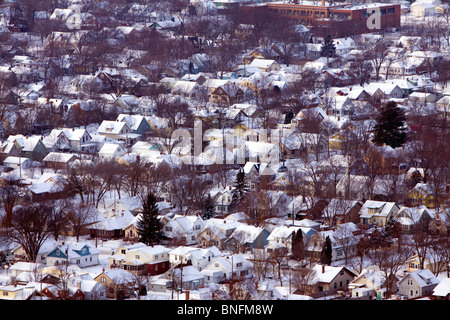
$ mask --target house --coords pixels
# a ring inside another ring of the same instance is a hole
[[[430,92],[420,92],[416,91],[412,93],[408,97],[410,102],[421,103],[425,104],[430,103],[434,103],[436,100],[436,96],[434,93]]]
[[[364,85],[364,89],[371,97],[383,100],[384,99],[386,99],[403,98],[404,94],[404,92],[397,84],[376,82],[372,82],[365,86]]]
[[[407,272],[411,272],[419,270],[426,269],[430,270],[431,272],[435,274],[441,271],[445,271],[449,268],[446,264],[445,258],[439,256],[439,254],[430,249],[425,254],[425,256],[422,256],[416,253],[414,254],[405,261],[406,269]]]
[[[349,118],[353,116],[355,112],[355,106],[352,102],[349,96],[335,96],[332,100],[331,110],[331,114],[334,116],[339,117],[345,117]]]
[[[131,130],[131,132],[136,134],[143,135],[151,129],[150,125],[145,117],[141,115],[135,115],[119,114],[117,118],[118,121],[121,121],[126,123]]]
[[[98,153],[100,159],[103,160],[112,160],[117,159],[127,154],[127,151],[122,144],[116,143],[105,143],[101,148]]]
[[[148,275],[152,276],[164,273],[170,268],[169,257],[170,249],[160,245],[156,245],[154,246],[141,246],[134,248],[128,248],[124,254],[122,254],[122,248],[119,248],[114,255],[108,257],[108,263],[111,268],[120,268],[136,275]]]
[[[16,135],[10,135],[7,140],[15,143],[21,153],[21,156],[28,158],[34,161],[41,161],[47,154],[47,150],[41,138],[36,136],[26,136],[20,134]]]
[[[329,266],[317,264],[313,268],[315,274],[314,278],[310,280],[308,284],[312,289],[313,292],[312,297],[322,297],[335,294],[339,291],[348,291],[349,283],[358,275],[346,267],[341,267]]]
[[[335,230],[320,231],[313,234],[308,241],[307,245],[305,247],[308,253],[310,254],[313,261],[320,261],[320,256],[326,240],[328,238],[330,239],[332,246],[332,254],[331,258],[332,262],[340,260],[347,259],[356,254],[357,250],[357,246],[359,241],[353,232],[356,231],[356,225],[352,223],[339,225]]]
[[[161,221],[164,225],[162,230],[164,234],[168,239],[169,243],[178,244],[190,245],[197,244],[197,236],[205,226],[205,222],[200,216],[196,215],[185,216],[183,215],[176,215],[171,218],[167,216],[164,216]]]
[[[74,154],[58,152],[51,152],[46,155],[42,161],[44,163],[45,167],[53,169],[56,171],[59,170],[69,170],[70,168],[73,164],[78,158],[78,156]]]
[[[103,269],[101,273],[94,278],[94,280],[101,284],[105,286],[107,290],[106,292],[107,298],[112,299],[123,299],[131,295],[132,293],[130,288],[134,288],[135,280],[135,276],[131,273],[125,270],[121,269],[115,269],[107,270]]]
[[[49,150],[65,152],[69,151],[76,152],[87,152],[91,153],[94,152],[94,147],[91,143],[92,137],[90,133],[84,128],[64,128],[62,129],[53,129],[48,136],[44,137],[44,142]]]
[[[437,300],[450,300],[450,278],[445,278],[440,281],[440,282],[434,289],[432,294],[433,295],[431,296]]]
[[[352,298],[362,300],[372,299],[376,297],[383,297],[385,285],[385,281],[383,272],[379,270],[379,268],[375,266],[370,266],[370,267],[363,269],[358,276],[353,279],[349,284],[349,289],[352,293]],[[397,281],[392,281],[392,288],[391,292],[397,292]]]
[[[405,296],[409,299],[412,299],[424,297],[430,297],[433,293],[433,291],[440,281],[431,271],[427,269],[424,269],[411,272],[404,276],[398,283],[398,295]]]
[[[213,218],[206,220],[205,227],[201,230],[197,236],[197,247],[203,248],[215,246],[222,250],[225,242],[231,235],[234,231],[241,223],[224,219]]]
[[[325,137],[320,133],[298,132],[293,132],[287,136],[280,139],[280,148],[283,155],[288,159],[293,158],[297,158],[310,154],[316,155],[327,150],[327,141]]]
[[[8,258],[8,261],[13,264],[10,268],[11,274],[14,276],[16,276],[23,272],[32,272],[32,270],[36,270],[38,267],[35,263],[25,262],[27,260],[27,256],[25,251],[22,245],[17,245],[17,246],[10,248],[10,253],[6,252],[5,254]],[[39,250],[36,259],[36,263],[43,265],[46,264],[46,257],[49,252],[54,249],[57,243],[53,238],[44,241]]]
[[[82,267],[94,266],[99,264],[99,257],[100,251],[96,248],[89,242],[79,242],[75,243],[64,244],[59,245],[47,254],[46,260],[48,266],[61,265],[72,264],[77,266]]]
[[[280,66],[275,60],[271,59],[265,59],[257,58],[252,60],[252,62],[248,65],[251,67],[256,67],[260,69],[261,71],[266,72],[275,72],[280,70]]]
[[[193,266],[187,265],[189,266],[180,266],[172,269],[168,272],[168,276],[172,281],[172,285],[174,289],[178,289],[183,291],[197,290],[204,287],[205,281],[205,275]]]
[[[17,157],[21,155],[20,150],[18,146],[13,142],[6,140],[0,142],[0,161],[4,160],[5,159],[9,156],[13,156]]]
[[[222,256],[221,251],[216,247],[199,248],[186,246],[179,246],[169,252],[169,258],[171,266],[173,267],[181,264],[186,265],[191,265],[200,271],[206,267],[215,257]]]
[[[450,230],[450,218],[448,213],[443,213],[441,214],[435,214],[434,218],[432,220],[429,225],[429,229],[432,233],[441,235],[442,236],[446,236],[448,233],[449,228]]]
[[[74,276],[70,277],[68,282],[70,286],[74,288],[78,288],[82,292],[84,296],[84,300],[89,300],[93,301],[102,300],[106,300],[107,295],[106,291],[107,291],[106,287],[93,279],[94,278],[90,277],[85,278],[81,275],[82,276]]]
[[[127,145],[133,145],[140,138],[140,134],[134,134],[128,124],[124,121],[119,121],[103,120],[97,130],[97,134],[106,136],[115,140],[119,142],[123,142]]]
[[[18,169],[26,169],[31,168],[32,164],[32,160],[28,158],[19,157],[15,156],[8,156],[3,160],[3,164],[5,168]]]
[[[242,87],[238,84],[234,82],[228,82],[228,80],[221,80],[225,82],[216,87],[209,86],[208,96],[209,98],[208,102],[216,103],[221,105],[225,105],[229,106],[238,103],[243,102],[245,98],[245,92]],[[207,86],[212,84],[208,79],[204,85]]]
[[[176,81],[176,82],[172,88],[171,94],[172,93],[173,94],[180,95],[189,100],[200,100],[198,99],[206,98],[207,93],[206,92],[205,87],[196,82],[192,81],[180,80],[181,81]]]
[[[263,52],[262,54],[262,50],[256,49],[253,50],[243,55],[242,58],[243,63],[248,66],[249,65],[251,64],[253,60],[258,59],[265,59],[265,56]]]
[[[418,18],[422,18],[430,16],[434,16],[436,11],[436,5],[431,3],[412,3],[410,7],[410,12],[411,16]]]
[[[225,241],[224,244],[224,249],[228,251],[240,253],[239,252],[253,251],[253,249],[263,249],[268,243],[267,239],[270,234],[269,230],[264,227],[257,227],[241,223]]]
[[[413,233],[417,230],[429,229],[427,228],[434,217],[434,215],[423,205],[419,207],[408,207],[402,206],[397,214],[394,218],[396,221],[400,223],[403,232],[408,233]]]
[[[215,211],[216,215],[220,215],[223,217],[231,212],[233,207],[233,199],[234,189],[229,188],[231,189],[226,189],[220,192],[216,195],[215,202]]]
[[[407,197],[408,205],[415,206],[419,206],[423,205],[430,209],[434,209],[436,206],[436,201],[434,196],[434,192],[433,192],[428,184],[424,183],[417,183],[413,189],[408,192]]]
[[[64,187],[64,182],[60,179],[56,179],[52,177],[46,179],[42,179],[46,176],[44,174],[38,181],[30,185],[26,186],[28,190],[27,194],[31,199],[31,200],[35,202],[43,200],[54,199],[59,199],[63,198],[67,196],[67,192]]]
[[[276,250],[280,248],[286,248],[289,255],[292,254],[292,236],[293,232],[301,231],[303,236],[303,241],[305,246],[311,236],[315,233],[315,230],[310,228],[295,225],[293,226],[275,226],[271,232],[267,239],[268,244],[265,248],[267,252],[272,252],[270,251]]]
[[[331,226],[337,225],[350,222],[359,223],[359,211],[361,210],[363,203],[359,201],[355,200],[347,200],[343,199],[333,198],[329,202],[325,208],[322,215],[323,221],[327,223]]]
[[[106,216],[100,216],[98,221],[86,227],[90,234],[91,238],[116,239],[127,237],[126,231],[126,227],[136,218],[129,210],[119,210],[116,212],[112,212]]]
[[[228,280],[235,279],[241,279],[251,275],[252,273],[253,264],[251,261],[247,260],[245,256],[241,254],[234,254],[215,258],[210,264],[200,272],[205,275],[205,283],[215,283]]]
[[[386,225],[389,219],[395,217],[400,209],[398,205],[394,202],[386,202],[382,201],[366,200],[360,210],[360,223],[367,225],[368,224],[374,224],[382,227]]]

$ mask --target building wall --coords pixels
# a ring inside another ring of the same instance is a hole
[[[323,33],[323,36],[332,33],[336,33],[330,35],[340,37],[365,33],[376,32],[378,29],[369,29],[367,26],[367,21],[370,16],[366,13],[371,9],[363,8],[350,8],[341,4],[329,6],[323,5],[309,5],[295,4],[273,3],[267,3],[266,5],[258,7],[259,10],[296,20],[319,33]],[[400,14],[401,12],[399,4],[387,4],[379,7],[382,10],[380,20],[382,29],[390,27],[401,27]],[[340,21],[329,19],[330,17],[339,17]],[[251,8],[245,8],[245,10],[251,10]]]

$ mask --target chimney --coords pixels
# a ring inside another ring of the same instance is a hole
[[[186,300],[189,300],[190,296],[190,293],[187,289],[186,294]]]
[[[325,273],[325,265],[322,265],[322,273]]]
[[[325,0],[322,0],[321,3],[322,6],[325,6]]]

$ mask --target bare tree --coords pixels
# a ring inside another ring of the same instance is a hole
[[[67,210],[68,212],[67,218],[69,224],[71,228],[74,232],[78,241],[80,236],[85,232],[85,228],[87,225],[97,221],[97,217],[98,211],[94,206],[88,206],[80,205],[74,202],[72,202]]]
[[[51,211],[47,204],[41,202],[37,203],[31,203],[24,206],[16,206],[14,209],[12,219],[9,227],[2,227],[0,231],[0,241],[3,243],[17,243],[22,247],[26,255],[28,261],[35,262],[40,249],[47,239],[48,239],[52,236],[53,232],[51,221]]]
[[[386,297],[388,300],[391,296],[395,287],[397,273],[404,267],[405,262],[411,255],[412,251],[410,247],[405,245],[397,244],[397,245],[402,247],[398,249],[391,245],[384,245],[370,249],[368,253],[368,257],[371,263],[379,267],[382,274],[383,278],[386,288]]]

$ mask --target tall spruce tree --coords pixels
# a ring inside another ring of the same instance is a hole
[[[298,261],[303,260],[305,255],[305,254],[302,229],[301,231],[300,228],[297,232],[293,231],[291,239],[292,243],[292,254],[294,259]]]
[[[328,36],[324,38],[324,41],[321,47],[321,56],[324,57],[329,58],[334,57],[336,51],[336,47],[330,34]]]
[[[206,220],[212,218],[215,214],[214,201],[209,193],[208,195],[204,201],[203,206],[202,218]]]
[[[150,192],[143,201],[143,210],[141,219],[138,220],[137,225],[137,232],[139,236],[139,241],[147,245],[151,245],[160,244],[162,240],[166,239],[166,238],[162,231],[163,224],[158,217],[159,211],[157,204],[156,197]]]
[[[406,117],[402,109],[398,107],[396,102],[390,101],[381,108],[380,113],[376,120],[376,124],[374,130],[374,136],[372,140],[376,145],[381,145],[385,144],[394,148],[401,147],[405,143],[406,139],[405,125]]]
[[[332,245],[331,240],[329,236],[327,236],[325,240],[323,248],[321,254],[321,263],[325,265],[331,265],[332,259]]]
[[[235,189],[233,196],[234,200],[235,200],[239,203],[244,197],[248,189],[246,185],[246,179],[245,174],[242,168],[238,171],[236,178],[235,183],[234,185]]]

